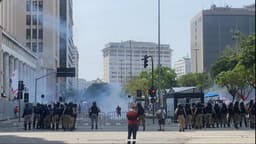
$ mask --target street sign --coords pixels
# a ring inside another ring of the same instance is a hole
[[[59,77],[75,77],[75,68],[71,68],[59,67],[61,68],[57,68],[57,72],[56,76]]]
[[[145,101],[145,98],[140,97],[136,97],[136,101],[135,99],[136,103],[138,101]]]

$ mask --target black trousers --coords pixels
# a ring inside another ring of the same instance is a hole
[[[136,124],[128,124],[128,144],[132,144],[131,143],[130,139],[131,141],[131,135],[133,135],[133,139],[136,140],[136,136],[138,128],[138,125]],[[135,141],[134,140],[133,144],[137,143]]]

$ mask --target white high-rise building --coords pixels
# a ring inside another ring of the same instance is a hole
[[[191,59],[187,57],[183,57],[182,59],[175,61],[174,67],[175,71],[175,72],[177,75],[177,77],[179,77],[186,74],[191,73]]]
[[[111,42],[105,45],[105,48],[103,49],[104,71],[104,75],[103,79],[105,82],[112,83],[118,83],[122,85],[123,86],[130,80],[134,77],[139,75],[140,72],[144,71],[151,70],[151,61],[149,57],[148,62],[148,67],[144,69],[144,61],[141,59],[144,58],[144,55],[152,56],[153,58],[154,68],[157,68],[158,62],[158,51],[157,44],[152,42],[145,42],[129,41],[126,41],[122,42]],[[162,44],[160,47],[160,62],[161,66],[163,66],[171,68],[171,66],[172,50],[168,44]]]

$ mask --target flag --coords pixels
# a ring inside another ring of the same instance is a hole
[[[14,70],[12,74],[11,81],[11,85],[12,89],[11,90],[14,97],[17,97],[18,89],[18,70]]]

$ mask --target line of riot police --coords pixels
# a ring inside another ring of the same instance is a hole
[[[238,129],[240,125],[241,128],[243,124],[243,122],[245,127],[249,127],[253,129],[255,128],[256,103],[251,100],[250,102],[245,105],[244,102],[240,102],[231,103],[227,105],[224,103],[217,103],[213,104],[209,102],[207,104],[197,103],[198,104],[193,103],[192,105],[188,104],[185,105],[179,104],[176,110],[176,114],[177,120],[179,124],[180,131],[184,131],[185,128],[189,129],[193,128],[197,129],[206,128],[231,127],[232,123],[236,129]]]
[[[30,107],[27,103],[24,109],[23,118],[24,116],[24,128],[25,130],[29,129],[30,131],[31,127],[31,121],[32,123],[33,129],[47,129],[58,130],[60,127],[64,130],[73,130],[75,129],[77,114],[77,104],[69,103],[59,104],[61,103],[56,103],[52,105],[41,104],[37,103],[34,107]]]

